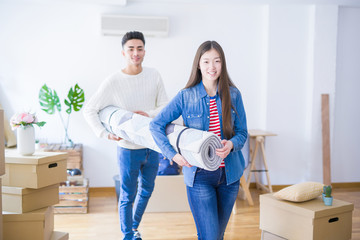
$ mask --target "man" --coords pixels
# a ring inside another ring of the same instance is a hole
[[[125,34],[122,40],[122,54],[125,58],[126,62],[126,67],[108,78],[102,83],[97,91],[91,98],[85,107],[83,112],[87,121],[98,137],[106,137],[111,140],[118,141],[118,145],[117,154],[120,173],[120,193],[118,210],[120,218],[121,230],[124,235],[124,240],[141,240],[141,235],[137,230],[149,199],[152,193],[159,163],[159,157],[157,152],[131,143],[108,132],[100,122],[98,112],[102,109],[110,105],[116,106],[129,111],[149,117],[154,117],[167,103],[167,97],[160,74],[154,69],[141,66],[145,55],[145,41],[143,33],[134,31]]]

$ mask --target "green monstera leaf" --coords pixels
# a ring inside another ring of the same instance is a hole
[[[42,110],[49,114],[54,114],[56,110],[61,111],[61,106],[59,98],[55,90],[52,90],[50,87],[49,89],[45,83],[40,90],[39,93],[39,102]]]
[[[69,115],[72,111],[72,109],[75,111],[79,111],[83,106],[83,104],[85,100],[84,92],[83,89],[80,88],[78,84],[76,84],[73,90],[71,87],[68,93],[68,99],[63,100],[68,107],[68,109],[66,109],[66,111]]]

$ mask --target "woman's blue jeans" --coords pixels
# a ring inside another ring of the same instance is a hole
[[[239,181],[231,184],[227,185],[226,181],[225,168],[220,168],[215,171],[209,171],[198,168],[196,173],[193,187],[187,187],[187,192],[189,204],[195,221],[198,237],[199,240],[222,240],[224,235],[225,230],[232,211],[233,206],[237,197],[239,189]]]
[[[140,223],[143,214],[146,208],[149,199],[153,191],[159,163],[159,156],[157,152],[149,149],[132,150],[118,147],[117,151],[118,159],[118,163],[120,171],[119,178],[120,176],[120,184],[119,205],[118,207],[120,220],[121,230],[124,235],[123,239],[129,240],[133,239],[133,233],[132,229],[137,229]]]

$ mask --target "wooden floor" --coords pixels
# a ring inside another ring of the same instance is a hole
[[[58,231],[68,232],[71,240],[115,240],[122,239],[119,224],[115,193],[94,192],[90,194],[89,206],[89,213],[85,214],[55,214],[55,230]],[[145,213],[139,229],[144,240],[185,240],[196,239],[196,231],[191,213],[187,212],[184,213]],[[255,206],[251,207],[246,202],[240,199],[237,200],[237,206],[238,210],[236,215],[232,215],[225,233],[225,240],[258,240],[262,237],[259,228],[259,197],[260,191],[255,189],[251,189],[251,193],[254,200]],[[355,207],[353,214],[352,240],[360,240],[360,188],[347,188],[345,189],[334,189],[334,198],[354,203]]]

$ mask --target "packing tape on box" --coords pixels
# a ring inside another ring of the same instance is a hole
[[[178,152],[192,165],[211,171],[218,169],[222,159],[215,154],[216,148],[222,148],[221,140],[213,133],[208,132],[173,124],[169,124],[166,128],[166,134],[170,143],[174,148]],[[99,116],[100,120],[107,130],[112,133],[132,143],[137,144],[161,153],[161,151],[156,144],[149,129],[149,125],[152,119],[114,106],[109,106],[99,111]]]

